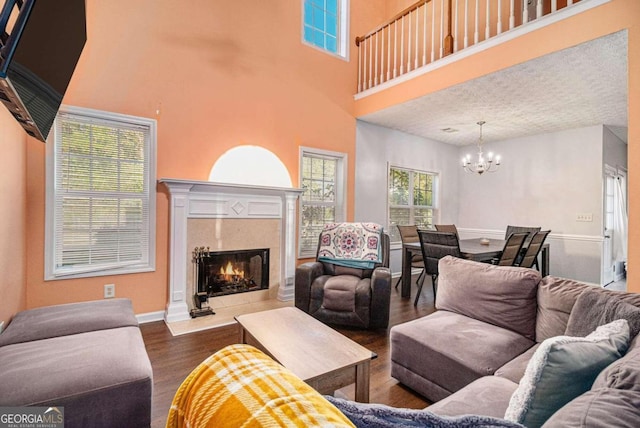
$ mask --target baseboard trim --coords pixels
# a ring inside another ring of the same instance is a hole
[[[157,312],[152,312],[140,314],[136,315],[137,321],[141,324],[158,321],[162,321],[164,318],[165,312],[163,311],[155,311]]]

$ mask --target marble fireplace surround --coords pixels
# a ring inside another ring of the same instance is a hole
[[[284,301],[293,300],[294,294],[296,214],[296,200],[302,192],[300,189],[245,185],[162,178],[159,182],[169,190],[170,198],[169,286],[168,301],[164,316],[166,323],[191,319],[189,313],[190,302],[192,298],[192,280],[190,272],[192,248],[189,247],[189,224],[191,219],[230,219],[239,220],[276,219],[280,221],[279,234],[279,245],[273,246],[280,251],[276,256],[278,261],[277,277],[269,280],[277,284],[277,299]],[[249,221],[248,225],[257,223]],[[212,246],[211,251],[218,249]]]

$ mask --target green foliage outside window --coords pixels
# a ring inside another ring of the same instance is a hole
[[[391,167],[389,171],[389,193],[388,197],[389,215],[389,225],[388,230],[392,242],[400,242],[400,236],[396,225],[416,225],[421,228],[429,228],[433,226],[435,208],[434,203],[435,199],[436,175],[419,171]]]

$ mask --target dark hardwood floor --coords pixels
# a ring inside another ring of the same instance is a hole
[[[237,324],[173,337],[163,321],[141,324],[141,330],[152,365],[154,377],[154,386],[152,404],[152,427],[164,427],[168,411],[173,397],[180,384],[197,365],[209,356],[229,344],[238,343],[239,333]],[[371,331],[342,328],[336,328],[340,332],[376,353],[379,357],[372,361],[370,385],[370,401],[396,407],[415,408],[424,408],[429,404],[425,399],[400,384],[390,376],[389,330]],[[418,307],[413,307],[413,299],[401,299],[399,289],[392,289],[390,321],[390,326],[427,315],[435,310],[429,279],[427,279]],[[353,398],[355,389],[351,386],[340,390],[339,395]]]

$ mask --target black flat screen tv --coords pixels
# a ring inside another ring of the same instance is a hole
[[[4,0],[4,5],[0,14],[0,100],[23,127],[28,134],[42,141],[46,140],[86,41],[86,25],[85,0]]]

